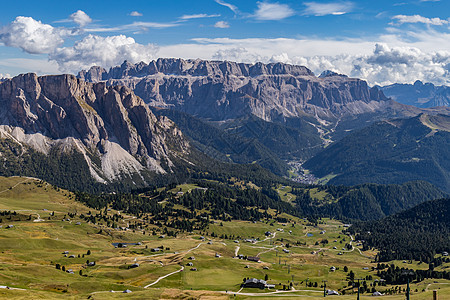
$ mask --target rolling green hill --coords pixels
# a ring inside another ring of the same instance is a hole
[[[352,185],[370,182],[383,184],[398,183],[414,180],[426,180],[446,191],[450,191],[450,128],[449,123],[450,117],[442,115],[433,116],[423,114],[409,119],[399,119],[377,123],[351,134],[330,146],[306,162],[303,166],[319,177],[334,175],[329,184],[337,184]]]

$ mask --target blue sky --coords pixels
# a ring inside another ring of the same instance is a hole
[[[32,1],[17,0],[4,2],[0,11],[0,74],[13,76],[25,72],[35,72],[42,74],[65,72],[75,73],[81,69],[97,64],[107,68],[119,64],[125,59],[134,62],[151,60],[160,57],[172,57],[233,60],[251,63],[256,61],[271,62],[279,61],[289,63],[306,65],[316,73],[329,69],[368,80],[371,84],[399,82],[412,82],[417,79],[443,84],[450,84],[450,62],[449,1],[329,1],[252,1],[218,0],[182,1],[174,0],[156,1]]]

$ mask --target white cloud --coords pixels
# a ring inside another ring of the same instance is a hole
[[[219,50],[210,57],[215,60],[225,60],[238,62],[249,63],[254,63],[260,61],[265,61],[267,58],[261,56],[255,53],[251,53],[246,49],[242,47],[240,48],[233,48],[221,50]]]
[[[326,3],[310,2],[306,2],[303,4],[307,7],[304,12],[305,15],[313,15],[317,16],[334,15],[340,15],[345,14],[351,12],[354,6],[352,2],[338,2]]]
[[[162,29],[180,26],[180,24],[178,23],[169,23],[147,22],[133,22],[133,23],[120,26],[112,27],[95,27],[85,28],[84,31],[87,32],[127,32],[140,30],[144,30],[144,31],[150,28],[157,29]]]
[[[40,21],[37,21],[30,17],[18,16],[15,20],[8,25],[1,28],[0,31],[0,42],[4,43],[5,46],[21,48],[23,50],[28,53],[35,54],[52,52],[56,48],[64,43],[64,37],[77,33],[75,31],[59,28],[52,27],[52,25],[44,24]]]
[[[0,66],[9,70],[12,74],[27,73],[32,72],[36,73],[40,75],[51,74],[60,74],[58,66],[55,62],[49,62],[47,58],[11,58],[7,59],[0,59]]]
[[[80,10],[78,10],[78,11],[70,15],[70,19],[81,27],[85,27],[87,25],[92,22],[92,19],[84,12]]]
[[[73,47],[69,47],[59,48],[54,52],[49,55],[49,59],[57,63],[60,70],[65,71],[76,72],[82,69],[86,69],[94,65],[102,66],[106,68],[120,64],[125,60],[127,60],[133,63],[141,61],[149,61],[156,58],[157,47],[151,44],[143,45],[135,42],[133,38],[122,35],[105,37],[93,35],[89,35],[81,40],[76,42]]]
[[[410,15],[412,16],[404,15],[397,15],[392,18],[392,19],[397,20],[397,24],[402,25],[400,24],[409,23],[420,23],[439,26],[449,24],[449,21],[438,18],[428,18],[418,15]]]
[[[128,15],[135,17],[139,17],[143,16],[143,14],[137,11],[133,11]]]
[[[238,11],[238,8],[236,6],[229,3],[225,2],[221,0],[215,0],[216,4],[217,2],[218,4],[226,7],[233,11],[235,13],[239,12]]]
[[[182,20],[186,20],[202,18],[208,18],[219,17],[222,15],[218,14],[214,14],[210,15],[206,14],[193,14],[191,15],[184,15],[179,18]]]
[[[229,28],[230,26],[228,22],[224,21],[219,21],[215,23],[214,27],[219,28]]]
[[[281,4],[277,2],[276,3],[262,2],[257,2],[258,7],[254,14],[254,17],[259,20],[281,20],[292,16],[296,13],[289,6],[285,4]]]
[[[439,52],[426,53],[417,48],[411,47],[390,47],[385,44],[376,44],[371,54],[353,55],[320,56],[304,57],[289,57],[292,63],[305,65],[317,74],[328,69],[339,73],[343,73],[352,77],[361,78],[372,84],[386,85],[398,82],[405,83],[412,83],[418,80],[440,84],[450,84],[450,52],[441,51]]]

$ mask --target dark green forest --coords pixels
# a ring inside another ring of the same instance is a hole
[[[380,251],[377,257],[377,261],[404,260],[416,260],[436,266],[440,263],[435,261],[435,255],[444,252],[450,252],[450,198],[434,200],[425,202],[413,208],[376,221],[366,222],[356,222],[353,226],[348,229],[349,233],[356,234],[356,239],[360,240],[364,240],[364,248],[375,248]]]
[[[400,185],[394,184],[387,185],[371,184],[363,184],[352,187],[327,185],[321,186],[315,186],[318,190],[326,192],[326,197],[322,200],[313,199],[310,195],[309,188],[294,188],[292,193],[297,196],[296,202],[298,210],[304,215],[308,215],[326,217],[331,217],[339,219],[375,220],[412,207],[425,201],[444,197],[447,195],[431,184],[423,181],[406,182]]]

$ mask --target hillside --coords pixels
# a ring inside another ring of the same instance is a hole
[[[253,115],[224,122],[212,122],[194,117],[186,113],[174,110],[154,109],[155,115],[163,115],[174,121],[187,138],[192,139],[192,144],[202,152],[213,158],[227,162],[241,163],[256,163],[278,175],[286,175],[288,167],[286,161],[292,159],[306,159],[319,151],[324,143],[317,134],[317,130],[305,120],[299,119],[293,127],[284,124],[269,122],[263,120]]]
[[[444,115],[432,116],[423,114],[414,118],[402,119],[380,122],[353,133],[339,141],[331,145],[304,164],[305,168],[310,170],[318,177],[333,176],[329,184],[339,184],[350,185],[368,182],[379,183],[401,183],[413,180],[425,180],[448,192],[450,191],[450,163],[448,159],[450,155],[450,138],[449,123],[450,117]]]
[[[168,110],[154,109],[155,115],[163,115],[173,120],[182,131],[184,135],[192,140],[192,144],[199,150],[212,158],[225,162],[230,162],[243,164],[254,163],[254,162],[279,175],[285,175],[288,168],[287,164],[283,161],[265,145],[260,141],[253,137],[248,138],[241,135],[232,133],[214,126],[206,121],[197,118],[185,113],[173,110]]]
[[[426,182],[417,181],[415,182],[408,182],[400,185],[392,184],[388,185],[368,184],[359,185],[352,187],[327,185],[323,186],[300,188],[294,188],[291,192],[296,198],[294,202],[300,214],[305,215],[313,215],[331,217],[339,219],[374,220],[382,218],[412,207],[425,201],[444,197],[447,195],[431,184]]]
[[[353,233],[358,233],[356,238],[364,241],[365,248],[374,247],[381,251],[378,256],[379,261],[384,261],[409,259],[419,260],[428,263],[434,263],[435,266],[442,264],[442,260],[435,260],[435,255],[450,251],[450,199],[443,199],[428,201],[408,210],[396,214],[377,221],[365,223],[357,223],[348,230]]]

